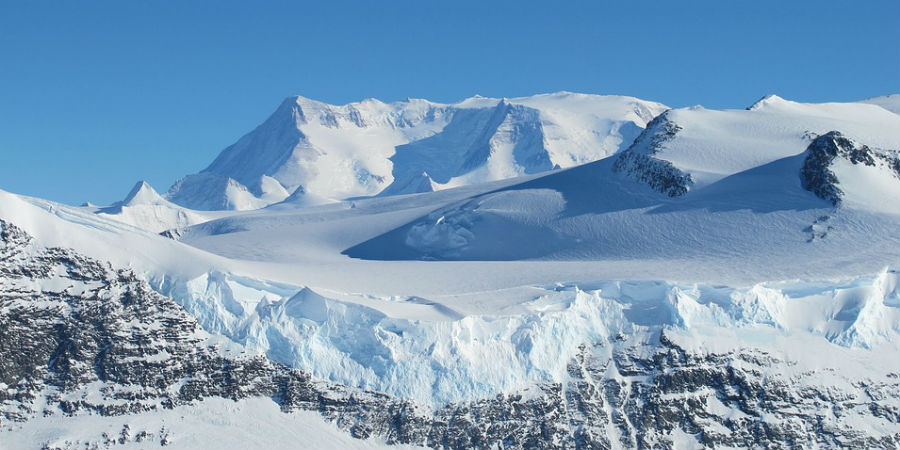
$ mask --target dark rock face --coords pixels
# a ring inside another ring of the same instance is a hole
[[[154,292],[135,275],[61,248],[40,248],[18,227],[0,220],[0,423],[27,420],[37,414],[74,414],[84,410],[103,415],[119,415],[192,404],[206,397],[238,398],[269,397],[284,410],[314,410],[357,438],[379,436],[389,443],[409,443],[449,449],[476,448],[676,449],[675,434],[690,436],[705,448],[897,448],[900,444],[900,375],[874,379],[828,374],[834,385],[804,381],[817,374],[791,371],[793,363],[751,348],[729,353],[691,352],[665,331],[635,339],[620,335],[606,341],[583,345],[568,366],[567,382],[536,386],[528,391],[431,409],[387,395],[313,380],[309,375],[272,362],[263,357],[229,353],[212,344],[194,319],[173,301]],[[114,446],[116,437],[97,436],[96,448]],[[894,434],[877,435],[868,424],[887,424]]]
[[[670,162],[655,157],[664,144],[673,138],[682,128],[671,120],[667,111],[653,119],[642,133],[629,148],[619,154],[613,165],[614,171],[623,173],[633,179],[647,184],[653,189],[670,197],[679,197],[685,195],[689,190],[693,183],[691,176],[677,168]]]
[[[845,137],[839,131],[831,131],[812,140],[807,149],[807,154],[800,175],[803,188],[828,201],[834,206],[840,206],[843,194],[839,186],[839,180],[830,167],[838,157],[856,165],[861,164],[872,167],[879,166],[886,166],[896,177],[900,178],[900,159],[895,152],[891,154],[875,150],[865,145],[860,145]]]

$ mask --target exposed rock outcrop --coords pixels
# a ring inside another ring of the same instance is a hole
[[[647,184],[653,189],[670,197],[679,197],[685,195],[693,184],[691,175],[680,170],[670,162],[659,158],[655,156],[667,142],[674,138],[682,128],[671,120],[668,110],[650,122],[645,130],[628,149],[618,155],[613,166],[613,171],[620,172],[633,179]]]
[[[842,200],[843,192],[840,187],[839,179],[832,169],[835,160],[842,159],[856,165],[860,164],[871,167],[880,166],[888,168],[896,178],[900,178],[900,159],[896,152],[890,153],[876,150],[864,145],[854,142],[837,131],[831,131],[812,140],[807,149],[806,156],[800,175],[803,188],[828,201],[834,206],[839,206]]]

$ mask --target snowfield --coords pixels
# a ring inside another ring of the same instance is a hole
[[[662,347],[753,366],[759,380],[777,380],[799,396],[822,385],[848,398],[863,394],[859,382],[899,388],[900,360],[883,356],[900,353],[900,116],[888,109],[895,96],[856,103],[801,104],[769,95],[745,110],[674,109],[631,98],[562,93],[515,99],[472,98],[450,106],[419,100],[388,104],[373,100],[336,107],[300,97],[289,99],[261,126],[224,151],[206,171],[186,177],[163,196],[139,182],[123,202],[109,207],[74,207],[0,191],[0,218],[24,230],[42,246],[66,248],[119,268],[130,268],[156,292],[173,299],[210,334],[225,338],[234,348],[307,373],[321,382],[386,394],[429,411],[511,395],[537,400],[555,387],[583,382],[572,361],[579,361],[592,377],[630,389],[655,377],[621,363],[623,355],[639,366]],[[0,448],[48,442],[73,449],[130,425],[155,434],[170,433],[175,448],[189,448],[227,430],[228,446],[260,448],[300,438],[303,448],[326,446],[379,447],[384,440],[356,441],[308,412],[280,413],[270,401],[208,399],[199,404],[107,420],[92,416],[35,418],[21,424],[4,423]],[[839,429],[877,439],[885,448],[900,440],[897,430],[898,397],[885,396],[870,400],[893,412],[867,417],[871,408],[829,417]],[[718,425],[748,414],[719,391],[691,391],[684,396],[709,396],[701,409]],[[700,433],[678,427],[646,442],[704,446]],[[632,434],[606,429],[614,448],[628,448],[639,425],[626,423]],[[612,424],[616,402],[604,406]],[[784,423],[774,412],[759,420]]]

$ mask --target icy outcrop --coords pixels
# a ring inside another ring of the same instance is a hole
[[[613,166],[614,171],[622,173],[630,178],[647,184],[653,189],[670,197],[679,197],[685,195],[689,190],[693,182],[691,175],[682,171],[670,162],[656,157],[664,145],[674,137],[682,128],[672,121],[670,116],[667,112],[660,115],[648,124],[645,130],[628,149],[618,155]]]
[[[892,174],[895,178],[900,179],[900,157],[896,151],[879,151],[852,141],[837,131],[831,131],[814,139],[807,148],[806,156],[800,175],[803,188],[836,206],[841,204],[844,193],[840,186],[840,180],[833,170],[836,160],[843,160],[853,165],[861,165],[880,168]]]

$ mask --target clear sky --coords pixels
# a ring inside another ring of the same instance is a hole
[[[849,101],[900,91],[900,3],[896,0],[832,1],[535,1],[334,1],[296,2],[202,1],[0,1],[0,189],[76,204],[86,201],[109,203],[122,198],[137,180],[144,179],[163,192],[180,176],[201,170],[225,147],[263,121],[286,96],[297,94],[337,104],[373,97],[388,101],[416,97],[451,103],[475,94],[511,97],[564,90],[591,93],[632,95],[677,107],[699,104],[712,108],[741,108],[769,92],[800,101]]]

